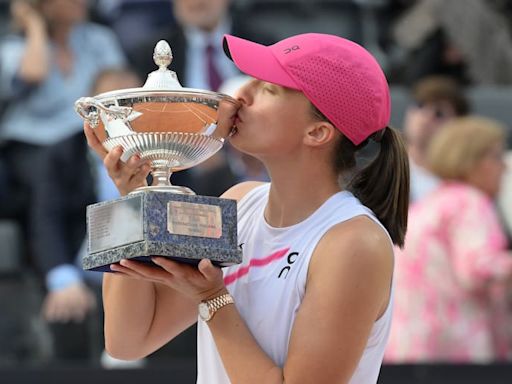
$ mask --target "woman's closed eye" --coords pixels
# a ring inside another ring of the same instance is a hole
[[[277,91],[276,87],[271,84],[267,83],[264,83],[262,89],[263,87],[263,91],[268,92],[272,94],[276,94],[277,92]]]

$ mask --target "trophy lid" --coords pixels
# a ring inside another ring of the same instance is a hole
[[[150,73],[143,87],[144,89],[159,90],[181,90],[183,88],[179,81],[175,72],[170,70],[167,68],[172,61],[173,57],[171,49],[166,40],[160,40],[156,45],[154,50],[153,57],[154,62],[159,68],[159,69]]]
[[[153,59],[158,69],[148,74],[148,76],[143,86],[138,88],[121,89],[104,93],[94,96],[95,99],[123,98],[129,95],[144,93],[173,94],[200,94],[206,97],[210,95],[215,98],[222,96],[223,99],[228,95],[222,95],[218,93],[202,89],[186,88],[181,85],[175,72],[168,69],[168,66],[172,63],[173,56],[171,48],[166,40],[159,40],[155,47],[153,55]]]
[[[215,100],[225,99],[228,100],[233,99],[229,96],[224,94],[203,89],[187,88],[182,86],[175,72],[167,68],[171,64],[173,57],[171,48],[168,42],[164,40],[160,40],[155,46],[153,53],[153,60],[158,69],[148,74],[146,81],[142,87],[136,88],[130,88],[120,89],[99,94],[94,96],[95,100],[116,99],[120,99],[137,95],[152,94],[156,94],[194,96],[198,96]]]

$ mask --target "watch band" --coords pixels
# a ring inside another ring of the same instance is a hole
[[[226,305],[230,304],[234,304],[234,301],[232,296],[228,293],[227,293],[211,299],[203,302],[208,308],[209,315],[207,317],[203,317],[203,320],[207,321],[211,320],[211,319],[218,310]]]

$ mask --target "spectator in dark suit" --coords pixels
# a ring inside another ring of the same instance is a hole
[[[239,73],[235,66],[223,53],[221,43],[223,34],[228,33],[243,37],[247,37],[243,29],[243,20],[237,20],[236,15],[230,14],[230,0],[174,0],[173,5],[173,11],[177,24],[149,38],[135,50],[136,54],[131,58],[135,69],[141,77],[145,79],[148,73],[157,69],[152,58],[153,49],[157,41],[164,39],[169,42],[174,56],[170,69],[176,72],[182,85],[191,88],[209,89],[216,91],[222,82]]]
[[[163,39],[169,41],[173,54],[173,60],[170,66],[171,70],[175,71],[181,84],[186,87],[218,91],[222,83],[240,73],[233,64],[224,54],[221,44],[223,34],[228,33],[258,41],[254,36],[248,36],[243,29],[243,20],[237,20],[236,15],[230,14],[230,0],[173,0],[173,10],[177,25],[158,35],[150,38],[138,49],[132,59],[135,68],[140,76],[144,78],[151,72],[157,69],[152,58],[154,46],[158,40]],[[177,172],[172,178],[172,183],[186,185],[201,195],[210,195],[217,196],[223,191],[240,181],[236,173],[229,163],[230,157],[225,151],[221,151],[205,162],[189,170]],[[269,42],[258,39],[263,43]]]

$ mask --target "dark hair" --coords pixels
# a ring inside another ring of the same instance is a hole
[[[371,138],[358,145],[353,144],[348,138],[342,135],[335,150],[335,158],[334,163],[337,170],[341,173],[352,172],[344,188],[351,192],[366,206],[373,211],[379,220],[387,230],[394,244],[403,247],[407,225],[409,198],[409,161],[401,133],[393,128],[387,127],[373,135],[380,143],[379,153],[372,161],[361,169],[356,169],[356,153],[367,145]],[[319,111],[314,108],[314,116],[329,122]]]
[[[463,91],[462,87],[458,84],[456,80],[448,76],[436,75],[432,75],[419,80],[413,87],[412,96],[415,102],[419,104],[425,104],[443,101],[450,103],[454,109],[457,116],[462,116],[467,115],[470,111],[470,107],[469,102]]]

